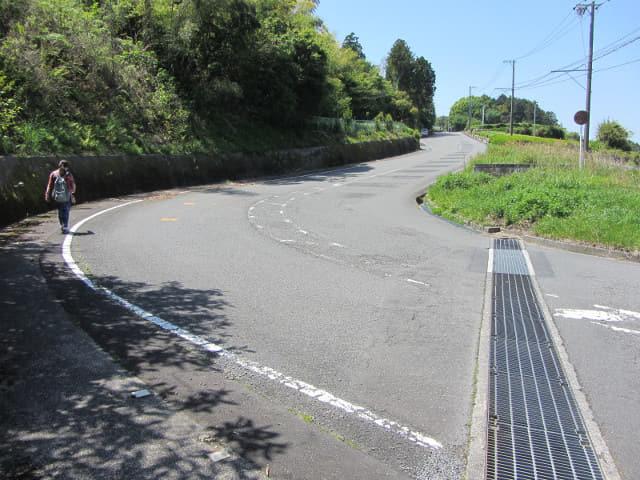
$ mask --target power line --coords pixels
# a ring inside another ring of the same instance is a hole
[[[640,35],[626,41],[622,41],[627,37],[639,31],[640,31],[640,28],[625,36],[596,53],[594,60],[598,60],[615,52],[639,40],[640,40]],[[622,42],[619,45],[618,42]]]
[[[539,77],[519,83],[516,87],[519,89],[536,88],[540,86],[547,86],[549,81],[554,79],[545,80],[550,74],[562,71],[587,71],[581,67],[586,67],[587,58],[583,58],[572,63],[559,68]],[[601,49],[594,54],[593,61],[599,60],[639,40],[640,40],[640,34],[628,40],[628,38],[640,31],[640,27],[627,34]],[[636,63],[632,61],[631,63]],[[605,71],[601,69],[600,71]]]
[[[502,63],[496,71],[495,75],[492,78],[488,83],[479,89],[483,92],[486,91],[498,78],[503,72],[506,67],[504,63]]]
[[[620,68],[634,63],[638,63],[640,62],[640,58],[631,61],[616,65],[594,71],[594,73],[598,73],[610,70],[617,68]]]
[[[531,50],[515,60],[520,60],[533,55],[545,49],[565,36],[577,26],[581,23],[575,18],[569,24],[565,26],[565,23],[569,17],[573,14],[570,12],[552,32],[535,47]]]
[[[578,26],[580,22],[575,18],[567,24],[567,20],[572,16],[572,11],[539,43],[539,44],[528,52],[521,56],[514,59],[516,61],[536,54],[545,49],[568,34],[571,31]],[[502,68],[499,68],[493,78],[484,86],[479,90],[485,91],[492,85],[503,72],[505,67],[504,62],[503,63]]]

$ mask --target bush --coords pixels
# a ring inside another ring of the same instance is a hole
[[[618,123],[614,121],[608,121],[599,125],[597,135],[598,140],[605,143],[608,147],[625,151],[631,151],[631,147],[628,140],[630,133]]]
[[[544,138],[565,139],[566,132],[563,128],[558,126],[552,125],[544,125],[537,128],[537,135]]]

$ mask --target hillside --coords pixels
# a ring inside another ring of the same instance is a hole
[[[421,99],[399,90],[360,54],[362,49],[354,35],[341,46],[315,14],[316,1],[283,0],[0,0],[0,155],[140,153],[176,153],[248,151],[353,141],[348,137],[414,135],[414,131],[383,128],[395,120],[417,129],[436,116],[421,112],[433,105],[432,98]],[[377,128],[357,130],[352,119],[367,120],[378,119]],[[317,121],[318,116],[339,121]]]

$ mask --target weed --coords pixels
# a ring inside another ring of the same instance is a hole
[[[613,164],[608,157],[597,153],[586,155],[584,168],[579,169],[577,150],[567,142],[514,143],[490,146],[486,154],[476,158],[473,163],[531,163],[535,167],[526,171],[497,178],[473,173],[472,166],[461,172],[442,176],[426,195],[437,207],[431,209],[440,215],[462,217],[474,222],[487,225],[498,224],[529,230],[538,235],[550,238],[576,240],[604,246],[635,251],[640,250],[640,172],[636,169]]]

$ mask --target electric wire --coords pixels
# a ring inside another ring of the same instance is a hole
[[[528,52],[521,56],[516,58],[516,60],[520,60],[536,54],[542,51],[568,34],[580,24],[580,21],[574,17],[573,21],[566,25],[565,24],[567,20],[572,14],[571,11],[550,34],[541,41],[538,45]]]
[[[640,62],[640,58],[633,60],[620,64],[596,70],[594,70],[594,73],[598,73],[611,70],[618,68],[620,68],[631,64],[638,63]]]
[[[579,71],[586,68],[587,59],[585,57],[539,77],[521,82],[516,85],[519,90],[526,89],[543,87],[565,82],[571,80],[576,81],[570,76],[560,81],[558,77],[547,78],[554,74],[560,74],[559,76],[565,76],[561,73],[569,73],[568,70]],[[593,57],[594,62],[614,53],[632,44],[640,39],[640,35],[630,38],[635,34],[640,31],[640,28],[638,28],[618,39],[596,52]],[[613,67],[594,70],[594,73],[604,71],[634,63],[637,61],[632,61],[623,64],[617,65]],[[559,70],[565,70],[568,72],[559,72]]]

